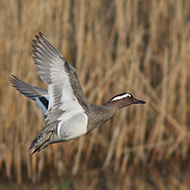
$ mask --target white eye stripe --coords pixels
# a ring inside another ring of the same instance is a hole
[[[131,94],[125,93],[127,94],[119,95],[117,96],[112,99],[111,101],[119,100],[127,97],[131,97]]]

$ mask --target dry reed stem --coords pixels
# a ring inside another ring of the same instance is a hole
[[[96,167],[105,171],[110,168],[117,174],[125,175],[130,167],[135,167],[139,164],[154,166],[157,162],[166,162],[171,159],[182,164],[184,160],[189,160],[190,128],[190,89],[189,81],[190,77],[190,39],[189,35],[190,27],[190,1],[175,0],[161,1],[145,1],[115,0],[109,2],[105,1],[69,1],[62,0],[36,1],[2,0],[0,10],[0,37],[0,134],[0,171],[4,173],[9,180],[15,180],[20,183],[27,178],[35,182],[45,179],[44,173],[48,167],[57,172],[58,178],[67,174],[77,174],[80,170],[87,171]],[[127,91],[132,93],[136,97],[147,102],[146,106],[131,106],[117,112],[114,118],[103,126],[78,140],[50,146],[40,153],[33,156],[28,155],[27,149],[36,134],[45,124],[42,113],[34,102],[28,100],[13,89],[8,82],[8,77],[12,74],[31,84],[47,88],[39,78],[36,72],[32,59],[32,40],[38,32],[42,31],[76,68],[85,93],[91,103],[100,104],[107,101],[116,94]],[[161,179],[156,185],[162,190],[164,183]],[[92,190],[95,186],[97,179],[92,186]],[[175,179],[170,179],[173,184]],[[154,176],[156,180],[158,174]]]

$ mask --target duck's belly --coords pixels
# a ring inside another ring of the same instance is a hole
[[[63,119],[58,125],[57,130],[57,134],[60,139],[60,140],[65,141],[71,140],[75,138],[79,137],[87,133],[87,128],[88,118],[86,114],[84,113],[78,113],[64,121]]]

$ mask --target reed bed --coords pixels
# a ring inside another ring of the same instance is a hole
[[[116,175],[125,175],[130,171],[139,167],[152,169],[157,167],[161,170],[172,161],[181,169],[190,157],[190,61],[190,1],[174,0],[163,1],[159,0],[152,1],[130,0],[94,1],[48,0],[34,1],[14,0],[1,0],[0,13],[0,126],[0,172],[3,176],[0,181],[8,180],[20,183],[24,181],[44,181],[56,177],[81,175],[89,171],[105,171],[109,169]],[[9,84],[8,79],[11,74],[31,84],[42,87],[47,88],[37,75],[32,58],[32,40],[39,31],[43,32],[55,45],[62,53],[77,69],[82,86],[89,101],[94,104],[100,104],[107,101],[116,94],[124,92],[131,92],[134,96],[147,102],[146,106],[131,106],[117,112],[113,119],[103,126],[80,138],[69,142],[52,145],[40,152],[32,156],[27,151],[31,142],[37,133],[45,124],[43,116],[37,105],[20,94]]]

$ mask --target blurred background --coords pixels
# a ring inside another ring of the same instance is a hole
[[[143,0],[98,0],[94,1],[84,0],[35,0],[31,1],[21,0],[0,0],[0,122],[0,189],[49,189],[53,190],[62,189],[99,189],[168,190],[184,190],[189,189],[190,183],[190,65],[190,1],[186,0]],[[147,101],[146,105],[131,106],[118,111],[113,119],[99,128],[80,138],[69,142],[51,145],[39,153],[31,156],[28,151],[30,144],[37,133],[45,124],[42,112],[34,102],[29,100],[23,96],[10,85],[8,81],[11,74],[15,75],[26,82],[43,88],[47,88],[37,75],[32,58],[32,40],[40,30],[77,69],[81,84],[89,102],[99,105],[107,101],[115,95],[124,92],[131,92],[135,97]]]

